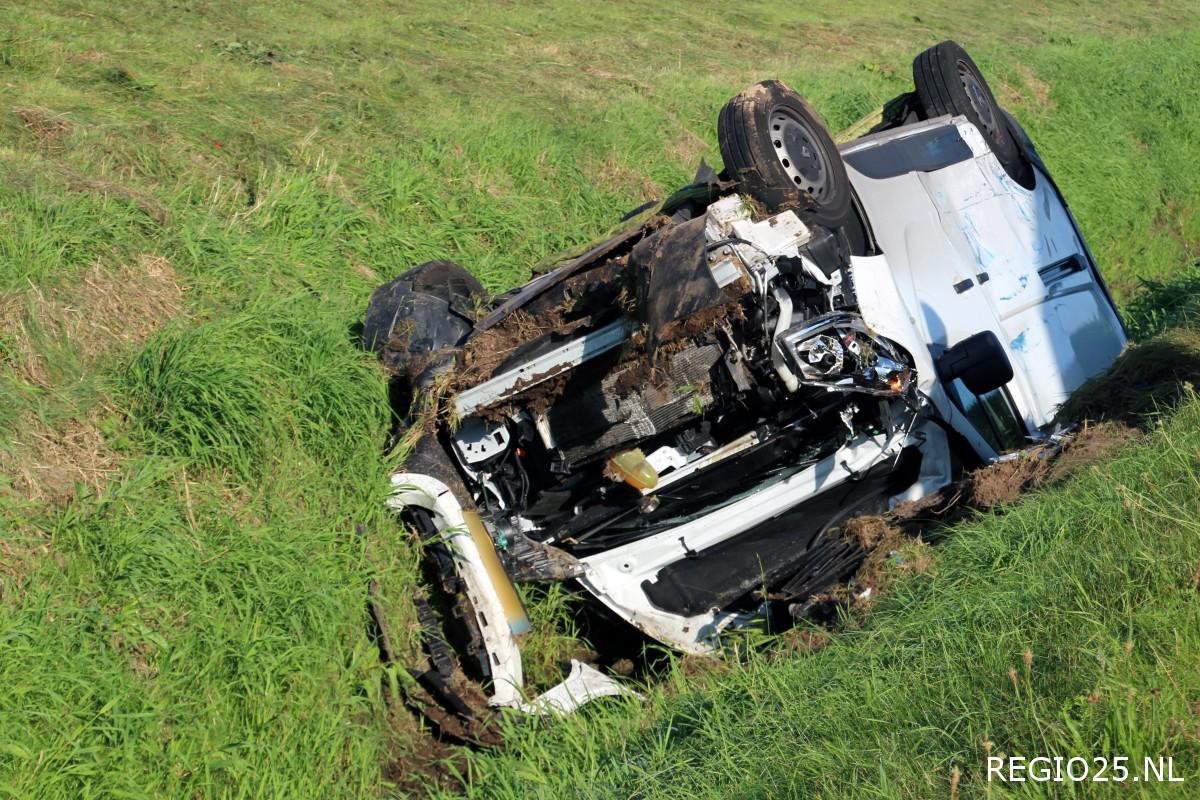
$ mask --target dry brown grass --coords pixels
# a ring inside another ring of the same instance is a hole
[[[643,201],[662,198],[663,191],[660,185],[642,173],[625,165],[615,152],[610,152],[603,160],[588,169],[589,178],[593,184],[604,190],[630,196]]]
[[[121,347],[142,342],[165,322],[181,313],[184,288],[169,261],[159,256],[144,254],[133,263],[113,269],[98,263],[83,273],[45,291],[37,287],[0,297],[0,331],[10,332],[20,357],[18,368],[26,381],[39,386],[47,386],[48,363],[38,342],[52,338],[72,349],[87,366]]]
[[[13,112],[33,135],[42,146],[55,147],[61,145],[72,129],[71,125],[63,116],[43,107],[36,106],[32,107],[13,108]]]
[[[161,227],[167,226],[171,220],[170,212],[164,203],[149,193],[115,181],[90,178],[72,172],[64,171],[67,190],[103,197],[112,197],[121,201],[134,204],[143,213]]]
[[[5,450],[0,450],[0,471],[8,475],[11,481],[7,488],[25,499],[61,505],[74,497],[81,485],[98,492],[116,471],[117,457],[109,448],[100,430],[100,423],[105,415],[101,408],[93,407],[80,415],[48,423],[31,410],[20,418]]]
[[[689,168],[696,168],[701,158],[709,152],[709,146],[704,140],[685,128],[680,134],[666,144],[667,157]]]
[[[1003,81],[997,81],[999,101],[1002,106],[1042,113],[1054,110],[1056,105],[1050,95],[1050,85],[1039,77],[1032,69],[1025,65],[1017,63],[1013,65],[1020,78],[1020,85],[1015,86]]]
[[[35,287],[0,298],[0,327],[9,342],[8,358],[0,364],[21,382],[51,397],[65,396],[75,375],[146,340],[159,326],[182,313],[183,288],[172,266],[163,258],[145,254],[132,263],[115,269],[98,264],[80,275],[47,290]],[[11,426],[0,454],[0,472],[10,477],[6,489],[26,499],[60,504],[72,498],[80,484],[99,491],[116,470],[117,460],[100,430],[101,421],[115,411],[102,401],[83,408],[69,408],[60,416],[48,415],[42,407],[31,407]]]

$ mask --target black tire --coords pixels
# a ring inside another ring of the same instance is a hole
[[[476,309],[486,298],[486,293],[477,279],[459,265],[448,261],[435,261],[421,264],[375,290],[369,300],[362,333],[364,347],[380,354],[385,364],[394,374],[411,378],[429,366],[431,353],[460,345],[473,330]]]
[[[717,131],[720,150],[729,176],[739,182],[745,192],[762,203],[771,213],[794,207],[808,220],[831,228],[841,227],[852,218],[852,191],[842,160],[835,144],[815,111],[798,93],[779,81],[764,81],[748,88],[730,100],[720,112]]]
[[[945,41],[917,55],[913,63],[913,76],[918,102],[926,118],[948,115],[963,115],[978,128],[1008,175],[1027,189],[1034,186],[1033,170],[1009,130],[1004,115],[988,84],[971,58],[955,41]]]

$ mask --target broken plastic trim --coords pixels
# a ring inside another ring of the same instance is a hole
[[[514,634],[529,630],[529,623],[511,582],[501,568],[496,554],[491,539],[474,509],[464,509],[445,484],[429,476],[412,473],[397,473],[392,476],[393,491],[386,503],[397,511],[414,506],[429,510],[454,558],[455,567],[466,588],[488,657],[492,686],[489,705],[512,707],[530,714],[567,713],[597,697],[635,693],[594,669],[573,660],[569,678],[528,703],[522,694],[523,678],[521,656]]]

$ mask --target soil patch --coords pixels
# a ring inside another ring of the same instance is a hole
[[[1136,429],[1118,422],[1104,421],[1084,425],[1079,432],[1057,449],[1044,448],[1030,451],[1020,457],[997,463],[975,471],[969,478],[964,489],[966,504],[983,509],[1016,503],[1024,492],[1042,485],[1061,482],[1084,467],[1108,459],[1120,448],[1139,437]]]

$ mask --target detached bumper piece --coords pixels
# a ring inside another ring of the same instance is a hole
[[[528,701],[522,692],[523,677],[518,638],[533,627],[487,529],[473,507],[464,508],[448,485],[426,474],[398,473],[392,477],[393,491],[388,504],[397,511],[420,511],[426,526],[435,531],[434,541],[427,539],[428,531],[420,531],[428,546],[443,547],[451,562],[452,574],[439,576],[449,588],[460,589],[470,613],[462,615],[479,647],[480,662],[488,694],[464,674],[451,647],[446,642],[432,608],[418,599],[417,606],[423,627],[427,664],[409,671],[433,705],[420,698],[412,706],[444,732],[457,739],[481,745],[495,744],[486,726],[489,709],[509,707],[532,715],[566,714],[597,697],[636,694],[590,666],[574,661],[568,678],[537,698]],[[532,572],[557,576],[571,573],[574,565],[552,562],[539,544],[525,541],[509,560]],[[372,600],[372,614],[378,627],[385,628]]]

